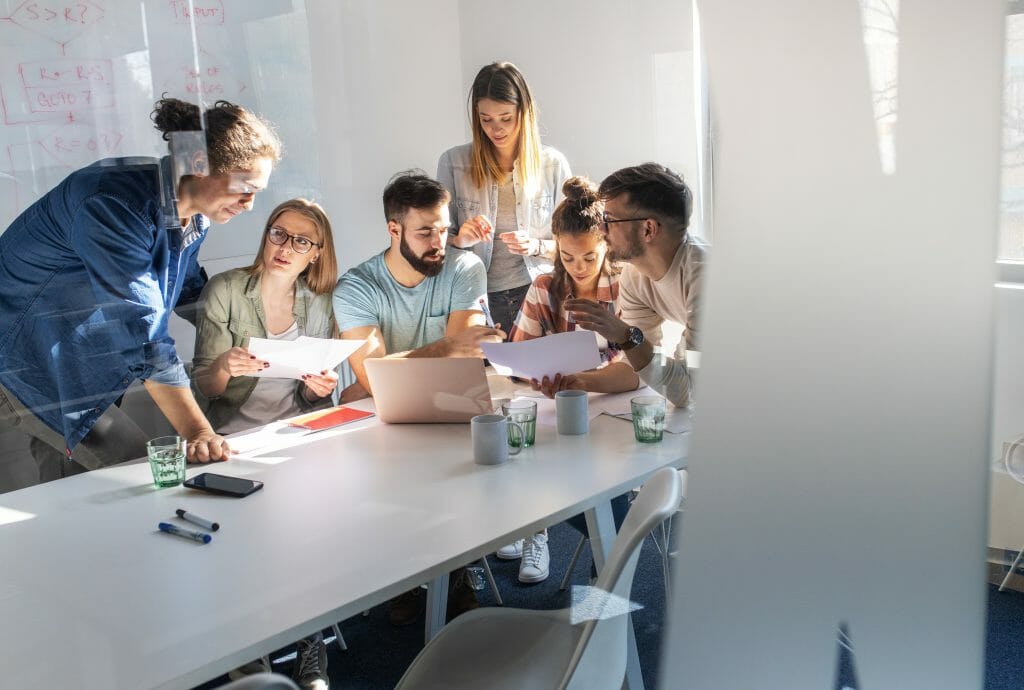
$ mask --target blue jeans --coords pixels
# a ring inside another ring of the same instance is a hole
[[[145,444],[149,436],[116,404],[112,405],[102,414],[89,432],[73,449],[73,460],[67,457],[65,440],[60,434],[50,428],[20,402],[10,391],[0,385],[0,430],[16,429],[31,436],[30,450],[39,470],[39,484],[56,479],[146,456]]]
[[[611,499],[611,506],[616,533],[620,529],[623,522],[629,509],[629,496],[627,492]],[[589,534],[587,529],[584,515],[581,513],[566,520],[566,523],[578,531],[583,535],[589,538]]]
[[[493,322],[499,325],[502,330],[508,333],[514,324],[530,286],[530,284],[496,292],[488,292],[488,303]]]

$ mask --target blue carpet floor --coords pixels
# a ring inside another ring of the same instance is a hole
[[[350,649],[343,651],[333,642],[328,645],[329,675],[332,690],[391,690],[423,645],[422,617],[415,625],[399,628],[389,625],[386,604],[373,609],[366,615],[344,621],[339,625]],[[985,690],[1019,690],[1024,687],[1024,594],[1012,591],[1000,593],[993,586],[989,587],[985,675]],[[644,546],[634,582],[632,597],[642,608],[633,615],[645,686],[652,690],[658,688],[658,668],[665,603],[661,556],[649,537]],[[500,561],[491,555],[489,562],[506,605],[525,608],[550,609],[567,607],[571,592],[560,592],[558,587],[580,535],[564,523],[549,530],[551,574],[547,581],[534,585],[522,585],[517,581],[518,561]],[[587,585],[591,566],[590,549],[586,547],[574,571],[572,582],[578,585]],[[837,687],[856,682],[851,670],[840,663]],[[486,589],[480,596],[482,606],[494,605],[493,593]],[[290,661],[285,660],[274,664],[275,672],[290,673]],[[223,676],[195,690],[208,690],[227,682]],[[292,650],[282,650],[276,657],[282,657]]]

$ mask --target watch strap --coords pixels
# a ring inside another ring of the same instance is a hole
[[[627,351],[641,344],[644,340],[643,332],[638,327],[632,326],[627,330],[627,335],[626,340],[616,346],[622,351]],[[634,332],[639,335],[634,336]]]

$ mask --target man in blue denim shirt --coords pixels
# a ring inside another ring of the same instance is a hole
[[[251,206],[254,194],[265,187],[280,146],[275,136],[259,119],[237,106],[219,103],[204,114],[211,173],[179,176],[172,169],[171,158],[104,160],[75,172],[21,214],[0,237],[0,427],[15,427],[33,436],[32,452],[40,467],[40,479],[46,480],[144,455],[145,434],[113,403],[139,378],[178,433],[188,439],[190,460],[227,459],[227,443],[213,432],[192,396],[188,378],[167,329],[170,312],[183,298],[193,300],[204,283],[196,256],[211,221],[223,223]],[[198,107],[166,98],[153,114],[158,127],[166,133],[200,129]],[[253,121],[263,126],[240,151],[223,150],[220,139],[239,149],[235,129],[245,126],[251,136]]]

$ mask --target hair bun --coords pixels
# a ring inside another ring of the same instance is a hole
[[[162,133],[164,141],[170,141],[169,133],[179,131],[193,131],[203,129],[201,121],[201,114],[199,106],[174,98],[162,98],[156,104],[151,116],[156,128]]]
[[[598,201],[597,186],[585,176],[574,176],[566,180],[563,184],[562,191],[567,200],[579,202],[581,206],[586,206],[594,203]]]

